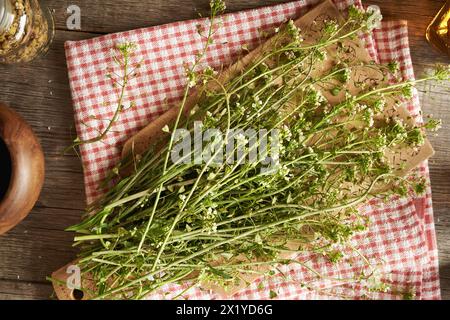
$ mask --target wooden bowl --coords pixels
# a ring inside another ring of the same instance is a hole
[[[38,198],[44,182],[45,165],[43,151],[37,138],[34,134],[31,128],[20,115],[0,102],[0,137],[8,149],[11,162],[11,172],[9,184],[4,195],[0,200],[0,235],[11,229],[24,219],[34,206]],[[6,167],[6,163],[0,166],[0,176],[6,173],[1,171]]]

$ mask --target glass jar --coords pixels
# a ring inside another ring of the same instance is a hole
[[[54,35],[54,20],[48,8],[42,8],[39,4],[37,0],[0,0],[0,63],[8,63],[6,64],[28,62],[41,55],[47,52]]]
[[[442,52],[450,56],[450,0],[447,1],[427,28],[426,35],[427,40],[436,48]]]

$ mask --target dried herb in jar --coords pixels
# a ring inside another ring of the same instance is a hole
[[[43,10],[36,0],[0,0],[0,63],[13,63],[28,62],[47,51],[49,45],[52,41],[54,30],[53,18],[48,10]]]

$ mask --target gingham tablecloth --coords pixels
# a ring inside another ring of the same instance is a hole
[[[337,265],[331,264],[322,256],[302,254],[297,257],[305,266],[291,265],[280,267],[275,276],[262,278],[232,297],[234,299],[269,299],[271,290],[277,294],[277,299],[399,299],[411,297],[418,299],[440,299],[437,250],[430,187],[422,198],[391,199],[387,202],[372,201],[360,209],[370,217],[371,225],[369,231],[354,238],[352,245],[359,251],[349,250],[347,257]],[[94,144],[82,145],[80,149],[83,166],[87,201],[91,202],[103,193],[99,186],[109,171],[119,161],[122,144],[141,128],[160,115],[179,99],[184,87],[184,63],[193,61],[195,53],[202,48],[203,43],[197,32],[197,25],[207,23],[200,19],[106,35],[88,40],[66,42],[66,56],[78,136],[83,140],[95,137],[106,123],[98,119],[110,119],[114,112],[117,90],[105,76],[113,62],[112,48],[119,42],[132,41],[139,45],[134,59],[142,63],[141,74],[129,85],[127,101],[134,101],[136,107],[122,113],[114,128],[103,141]],[[284,21],[302,15],[319,1],[305,0],[230,14],[222,16],[222,24],[208,53],[205,62],[213,67],[229,64],[239,56],[243,45],[254,46],[259,43],[262,31],[271,32]],[[372,57],[379,62],[399,61],[404,79],[413,79],[414,75],[410,56],[406,22],[382,22],[381,28],[365,39],[367,48]],[[171,298],[188,288],[189,284],[170,284],[147,298],[151,299]],[[224,298],[212,292],[194,286],[184,293],[183,297],[189,299],[209,299]],[[363,282],[343,281],[337,279],[357,277],[362,272],[366,275],[375,272],[375,281]],[[420,121],[418,96],[416,92],[407,107]],[[334,0],[338,7],[343,10],[351,4],[361,5],[359,0]],[[417,170],[429,180],[428,166],[425,161]],[[375,271],[366,265],[357,252],[365,256],[371,265],[377,265]],[[312,266],[321,273],[322,278],[310,272],[306,266]]]

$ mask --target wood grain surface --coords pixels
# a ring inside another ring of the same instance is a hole
[[[62,156],[61,151],[68,145],[75,134],[73,126],[73,114],[64,53],[63,41],[92,38],[102,34],[161,24],[198,17],[199,13],[205,15],[208,11],[208,0],[130,0],[126,1],[112,0],[95,1],[87,0],[48,0],[43,2],[53,9],[57,30],[54,42],[48,54],[32,63],[18,67],[0,66],[0,101],[9,105],[26,119],[40,139],[46,158],[46,179],[41,196],[32,212],[20,225],[0,238],[0,299],[46,299],[52,296],[52,286],[44,279],[53,271],[62,266],[75,257],[76,249],[71,247],[73,234],[62,231],[67,227],[79,221],[85,204],[82,169],[80,161],[76,156]],[[420,87],[422,106],[425,114],[429,113],[443,120],[444,124],[438,136],[430,138],[437,153],[430,161],[436,227],[438,239],[442,294],[443,298],[450,299],[450,98],[449,87],[424,85]],[[450,63],[450,59],[434,51],[427,43],[424,36],[427,25],[443,4],[444,0],[423,0],[419,1],[401,0],[384,1],[380,0],[362,0],[366,4],[376,4],[380,6],[385,19],[408,19],[411,51],[416,75],[420,74],[437,62]],[[228,12],[285,2],[273,0],[227,0]],[[67,7],[74,4],[81,8],[81,31],[68,30],[66,26]]]

